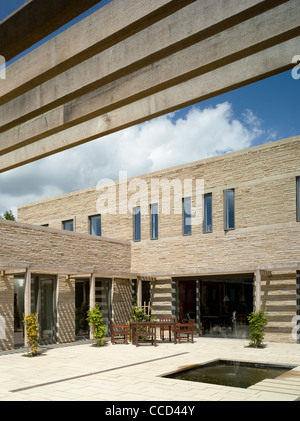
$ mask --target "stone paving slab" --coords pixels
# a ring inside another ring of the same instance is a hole
[[[294,376],[290,382],[286,383],[292,377],[282,378],[282,387],[273,387],[273,382],[264,380],[261,387],[238,388],[170,379],[162,376],[187,366],[220,359],[289,365],[296,366],[295,373],[300,371],[300,344],[267,343],[265,348],[259,349],[247,348],[248,342],[242,340],[207,338],[196,338],[195,343],[174,344],[167,342],[160,342],[157,347],[145,345],[137,347],[130,345],[113,345],[109,342],[102,348],[93,347],[90,343],[75,344],[71,346],[60,346],[44,348],[44,355],[33,358],[24,357],[21,352],[0,353],[0,401],[115,401],[162,401],[166,402],[213,401],[292,401],[300,399],[300,393],[298,377]]]

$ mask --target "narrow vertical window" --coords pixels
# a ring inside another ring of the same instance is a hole
[[[151,213],[151,239],[157,239],[158,237],[158,204],[152,204],[150,205]]]
[[[96,236],[101,236],[101,215],[96,215],[94,216],[90,216],[89,219],[90,234]]]
[[[210,193],[204,195],[204,212],[203,227],[204,233],[208,233],[212,232],[212,194]]]
[[[188,198],[184,198],[182,199],[183,209],[183,235],[189,235],[192,233],[191,220],[191,199],[190,197]]]
[[[140,241],[141,239],[141,218],[140,207],[137,207],[133,208],[133,237],[134,241]]]
[[[231,230],[235,229],[235,193],[234,189],[224,190],[224,229],[227,230]]]
[[[296,180],[296,218],[297,222],[300,222],[300,177],[297,177]]]
[[[73,220],[67,220],[69,221],[64,221],[62,222],[63,230],[69,231],[73,231]]]

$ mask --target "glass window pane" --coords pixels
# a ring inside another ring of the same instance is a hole
[[[101,236],[101,215],[98,215],[90,217],[90,234],[93,235],[97,236]]]
[[[68,220],[70,221],[63,221],[63,230],[72,231],[73,231],[73,220]]]
[[[212,194],[210,193],[204,195],[204,222],[203,220],[204,231],[205,233],[210,232],[212,232]]]
[[[152,204],[151,207],[151,239],[157,239],[158,237],[158,204]]]
[[[134,227],[134,241],[140,241],[141,239],[141,222],[140,207],[136,207],[133,209]]]
[[[234,189],[230,189],[232,190],[225,190],[224,194],[225,206],[225,230],[235,229],[235,219],[234,198]]]
[[[24,313],[24,302],[25,282],[24,278],[14,278],[14,340],[15,346],[24,346],[24,327],[23,323]],[[0,318],[1,320],[1,315]]]
[[[188,235],[191,234],[191,198],[184,198],[183,201],[183,233],[184,235]]]

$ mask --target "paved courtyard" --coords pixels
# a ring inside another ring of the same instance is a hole
[[[164,342],[155,347],[146,344],[138,347],[131,345],[112,345],[109,341],[104,347],[98,348],[86,342],[65,346],[51,346],[43,348],[43,354],[35,358],[24,357],[24,351],[4,352],[0,353],[0,401],[120,401],[162,401],[166,402],[213,401],[292,401],[300,399],[300,345],[290,344],[266,343],[267,347],[260,349],[247,348],[248,341],[241,340],[206,338],[196,338],[195,343],[176,344]],[[288,376],[283,376],[273,380],[265,380],[246,389],[171,379],[161,376],[186,366],[207,362],[216,359],[222,359],[292,365],[296,366]]]

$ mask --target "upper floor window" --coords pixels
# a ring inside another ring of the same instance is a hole
[[[191,216],[191,199],[189,196],[188,198],[184,198],[182,199],[183,215],[183,235],[189,235],[192,233]]]
[[[66,220],[68,221],[64,221],[62,222],[63,230],[69,231],[73,231],[73,220]]]
[[[89,226],[90,234],[96,236],[101,236],[101,215],[97,215],[93,216],[90,216],[89,219]]]
[[[204,210],[203,229],[204,233],[207,233],[212,232],[212,194],[210,193],[204,195]]]
[[[297,222],[300,222],[300,177],[297,177],[296,180],[296,218]]]
[[[157,204],[152,204],[150,205],[151,215],[151,239],[157,239],[158,237],[158,204],[156,203]]]
[[[141,213],[139,205],[138,207],[133,208],[133,237],[134,241],[140,241],[141,239]]]
[[[235,229],[235,190],[233,189],[229,189],[224,191],[224,229],[227,230],[231,230]]]

